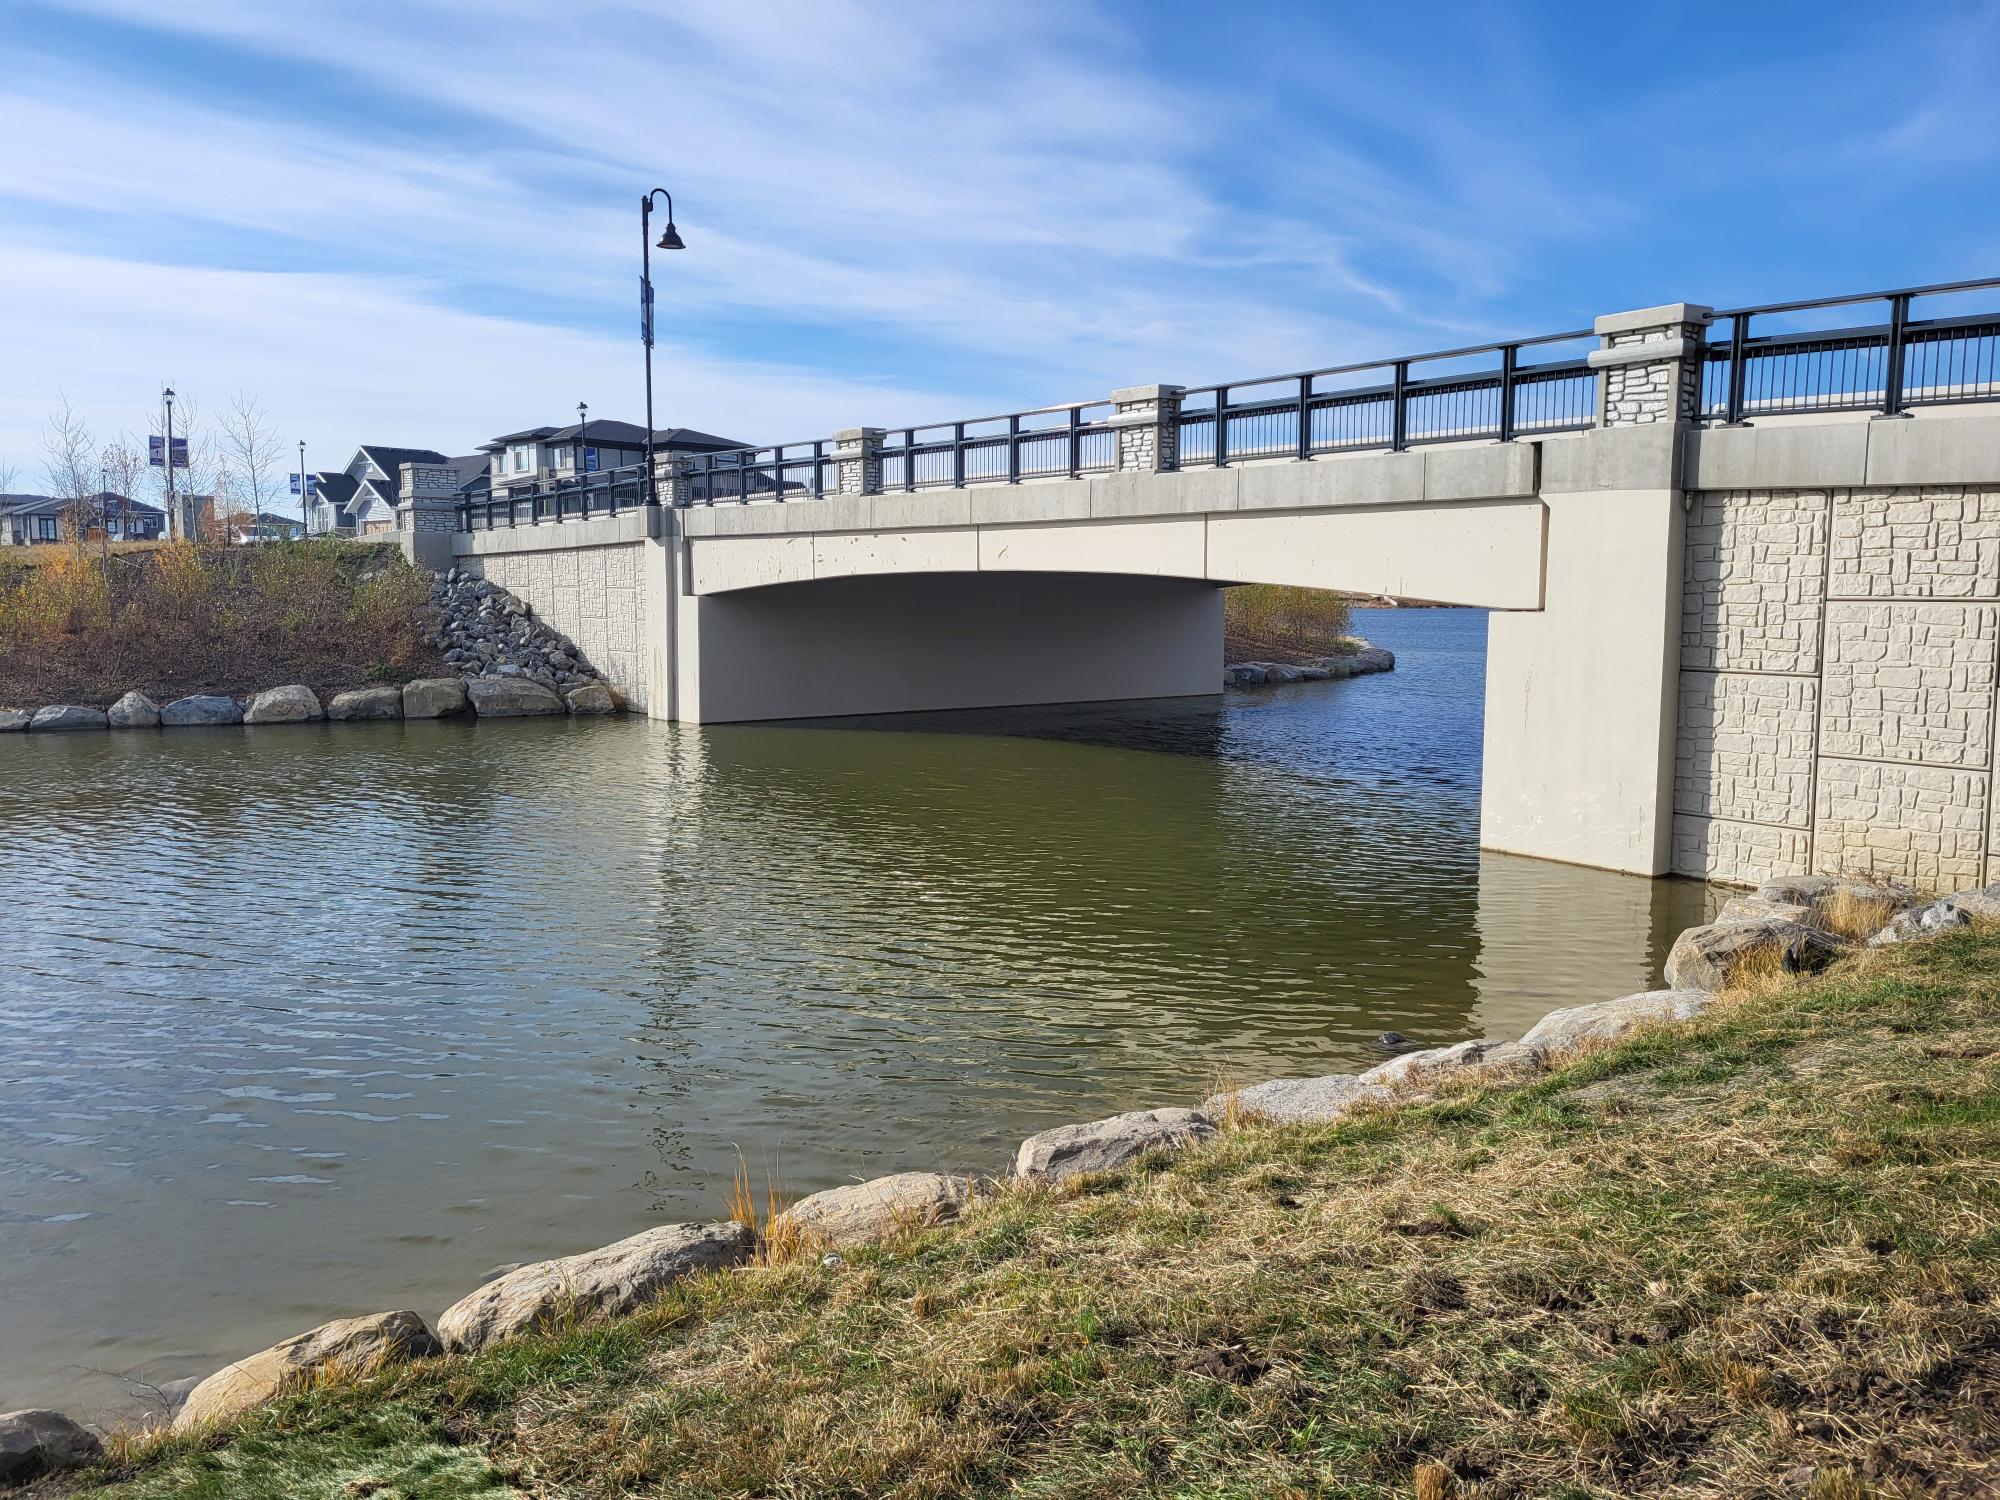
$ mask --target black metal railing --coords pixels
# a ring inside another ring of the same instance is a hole
[[[882,491],[892,491],[1075,476],[1117,468],[1117,427],[1108,424],[1114,408],[1109,400],[1058,405],[1005,415],[888,430],[880,448]]]
[[[1511,440],[1517,436],[1578,430],[1595,424],[1598,378],[1581,353],[1573,358],[1524,363],[1521,351],[1590,338],[1586,330],[1451,350],[1390,361],[1348,365],[1189,390],[1182,399],[1178,438],[1178,466],[1225,466],[1233,461],[1374,449],[1400,451],[1417,444],[1472,439]],[[1412,375],[1412,367],[1467,361],[1490,362],[1491,367],[1428,376]],[[1387,378],[1332,386],[1322,383],[1372,375]]]
[[[817,498],[839,491],[838,464],[827,441],[819,440],[770,447],[727,450],[680,457],[687,488],[686,504],[711,505],[719,502],[776,501]]]
[[[459,507],[459,524],[461,531],[488,530],[613,515],[644,506],[647,500],[643,464],[566,478],[552,477],[527,493],[490,495],[484,499],[463,501]]]
[[[1717,311],[1702,350],[1700,416],[1735,425],[1757,416],[1868,411],[1897,416],[1916,406],[2000,400],[2000,312],[1951,317],[1913,318],[1911,305],[1922,300],[2000,288],[2000,279],[1985,279],[1805,301]],[[1755,323],[1826,309],[1884,303],[1887,318],[1869,325],[1816,330],[1755,332]]]
[[[1596,426],[1600,377],[1583,351],[1559,350],[1595,336],[1578,331],[1196,388],[1181,394],[1171,453],[1160,455],[1163,466],[1183,468],[1376,449],[1398,452],[1419,444],[1555,434]],[[1926,300],[2000,289],[1998,277],[1716,312],[1699,351],[1699,418],[1738,424],[1759,415],[1862,411],[1901,415],[1911,407],[2000,400],[2000,312],[1914,317]],[[873,456],[880,465],[868,488],[895,491],[1077,476],[1117,469],[1121,426],[1111,402],[1096,400],[989,417],[887,430]],[[827,440],[677,457],[679,503],[700,505],[817,498],[838,491],[840,460]],[[630,468],[461,506],[461,526],[469,530],[614,514],[648,499],[641,469]],[[1791,330],[1770,327],[1820,310],[1883,303],[1887,319],[1860,326]]]

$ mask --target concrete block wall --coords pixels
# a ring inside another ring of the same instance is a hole
[[[1736,883],[1804,873],[1866,872],[1944,889],[2000,880],[2000,801],[1995,798],[1995,747],[2000,738],[2000,486],[1691,491],[1685,544],[1673,854],[1675,872]]]
[[[625,698],[636,713],[648,708],[648,653],[645,639],[647,612],[642,567],[643,539],[601,545],[490,552],[457,558],[460,566],[503,587],[529,603],[539,618],[568,637]]]

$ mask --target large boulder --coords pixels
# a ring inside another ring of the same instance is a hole
[[[1131,1112],[1092,1122],[1061,1126],[1037,1134],[1020,1143],[1013,1175],[1024,1182],[1055,1183],[1082,1173],[1113,1170],[1128,1165],[1148,1151],[1161,1148],[1178,1149],[1212,1138],[1217,1130],[1210,1117],[1198,1111],[1175,1108]]]
[[[364,1376],[384,1366],[439,1354],[442,1346],[420,1314],[410,1311],[396,1311],[333,1321],[258,1352],[205,1378],[189,1393],[173,1420],[173,1431],[186,1432],[239,1414],[301,1386],[323,1369]]]
[[[167,704],[161,711],[161,723],[168,727],[189,727],[232,725],[242,722],[243,713],[239,704],[230,696],[209,694],[184,697]]]
[[[108,726],[115,729],[154,728],[160,724],[160,711],[157,705],[145,695],[135,690],[126,693],[117,700],[106,713]]]
[[[609,715],[616,712],[617,704],[609,688],[602,683],[590,682],[575,688],[567,694],[566,700],[570,713],[577,716],[594,716]]]
[[[1961,892],[1900,912],[1884,927],[1867,939],[1870,947],[1886,946],[1930,936],[1979,920],[2000,920],[2000,882],[1985,887]]]
[[[24,732],[28,729],[34,715],[32,710],[16,708],[0,708],[0,733]]]
[[[1353,1075],[1329,1075],[1317,1077],[1275,1079],[1237,1090],[1232,1099],[1238,1116],[1264,1123],[1285,1124],[1308,1122],[1332,1123],[1364,1107],[1386,1104],[1395,1097],[1388,1088]],[[1215,1115],[1228,1110],[1232,1096],[1220,1093],[1204,1101],[1203,1110]]]
[[[583,1254],[528,1264],[481,1286],[440,1315],[437,1328],[448,1351],[472,1351],[573,1313],[614,1316],[632,1312],[683,1277],[739,1264],[755,1249],[755,1231],[736,1223],[662,1226]]]
[[[1643,1027],[1691,1019],[1717,1002],[1716,994],[1697,988],[1677,988],[1640,993],[1602,1002],[1554,1010],[1541,1018],[1520,1041],[1520,1047],[1544,1057],[1587,1043],[1616,1041]]]
[[[1533,1072],[1539,1065],[1538,1054],[1516,1042],[1482,1039],[1405,1053],[1359,1074],[1359,1083],[1394,1088],[1433,1081],[1476,1069],[1488,1072],[1520,1073]]]
[[[0,1484],[19,1484],[51,1470],[88,1464],[101,1455],[101,1443],[96,1435],[57,1411],[42,1409],[25,1409],[0,1414]]]
[[[405,719],[432,719],[461,716],[469,712],[470,704],[464,681],[456,677],[418,679],[405,684],[402,690],[402,712]]]
[[[565,713],[565,704],[552,690],[528,679],[516,677],[480,677],[468,680],[467,690],[474,709],[480,717],[505,717],[551,715]]]
[[[1849,946],[1846,940],[1801,922],[1775,917],[1713,923],[1681,932],[1671,949],[1665,969],[1666,982],[1671,989],[1718,991],[1726,988],[1745,965],[1776,956],[1788,972],[1811,973],[1826,967]]]
[[[336,721],[372,721],[400,719],[403,715],[403,695],[400,687],[379,686],[350,690],[335,695],[327,706],[327,718]]]
[[[814,1193],[791,1206],[786,1216],[813,1241],[835,1246],[876,1244],[904,1230],[944,1222],[956,1217],[975,1196],[974,1186],[968,1178],[928,1172],[906,1172]]]
[[[1724,904],[1717,916],[1718,923],[1772,919],[1801,922],[1808,922],[1814,918],[1815,910],[1811,905],[1776,901],[1755,894],[1732,897]]]
[[[35,732],[43,732],[100,729],[107,728],[108,720],[104,711],[91,706],[62,704],[44,706],[34,712],[28,728]]]
[[[315,693],[305,684],[290,684],[269,689],[254,695],[244,713],[243,722],[247,724],[270,724],[316,722],[324,716],[321,704]]]

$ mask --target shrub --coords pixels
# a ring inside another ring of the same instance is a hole
[[[1326,591],[1300,587],[1269,585],[1245,585],[1229,589],[1225,596],[1225,637],[1229,659],[1293,660],[1327,656],[1338,650],[1350,627],[1349,605],[1343,597]]]
[[[107,702],[135,688],[161,701],[197,692],[243,693],[288,682],[304,682],[323,696],[351,687],[444,672],[426,609],[428,582],[391,548],[320,539],[249,547],[203,546],[184,542],[103,557],[75,549],[52,549],[33,566],[0,575],[0,703]]]

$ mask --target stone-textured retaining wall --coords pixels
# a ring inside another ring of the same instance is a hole
[[[646,651],[642,635],[647,614],[642,581],[643,540],[629,540],[606,545],[464,554],[456,559],[460,570],[488,580],[531,603],[536,617],[569,638],[596,669],[638,712],[647,709]]]
[[[1938,888],[2000,879],[2000,830],[1993,786],[2000,708],[2000,487],[1946,487],[1696,492],[1687,522],[1674,813],[1674,870],[1735,883],[1812,872],[1865,872]]]

